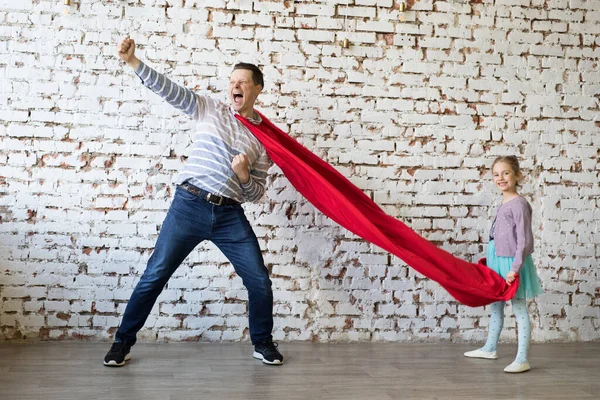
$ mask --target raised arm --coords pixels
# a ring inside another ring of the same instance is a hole
[[[142,80],[143,84],[174,107],[182,111],[186,114],[196,119],[200,118],[201,113],[202,103],[194,93],[185,87],[176,84],[141,61],[135,55],[135,42],[129,38],[125,38],[118,48],[118,55],[121,60],[125,61],[127,65],[133,69],[138,77]]]

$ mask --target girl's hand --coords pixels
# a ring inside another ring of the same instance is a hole
[[[506,279],[507,284],[510,285],[515,281],[516,277],[517,274],[515,272],[511,271],[510,270],[507,274]]]

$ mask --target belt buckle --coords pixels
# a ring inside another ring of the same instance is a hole
[[[219,196],[213,195],[212,193],[208,193],[208,194],[206,198],[209,203],[219,206],[222,205],[224,198]],[[218,198],[218,201],[214,201],[212,200],[213,196],[214,198]]]

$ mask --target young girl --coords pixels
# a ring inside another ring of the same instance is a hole
[[[529,203],[517,193],[518,181],[523,177],[516,156],[504,156],[496,158],[492,165],[493,179],[495,185],[501,191],[503,199],[491,228],[486,257],[488,266],[504,278],[509,285],[515,281],[515,277],[519,274],[519,286],[515,296],[511,301],[513,311],[517,321],[518,333],[518,350],[515,360],[503,370],[512,373],[524,372],[530,369],[527,357],[530,338],[530,321],[525,299],[539,295],[542,291],[531,255],[533,251],[533,237],[531,223],[532,208]],[[504,309],[505,303],[501,301],[490,304],[491,314],[487,342],[482,348],[464,353],[466,357],[490,359],[497,359],[496,347],[504,322]]]

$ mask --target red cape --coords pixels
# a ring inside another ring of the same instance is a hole
[[[273,162],[279,166],[292,185],[310,202],[325,215],[355,234],[397,256],[421,274],[439,283],[458,301],[468,306],[482,306],[493,302],[509,300],[514,296],[518,287],[518,279],[509,286],[500,275],[485,266],[485,259],[480,260],[478,264],[467,262],[456,257],[424,239],[403,223],[383,212],[370,198],[327,163],[315,155],[273,124],[261,114],[262,124],[254,125],[238,114],[237,117],[263,145]]]

